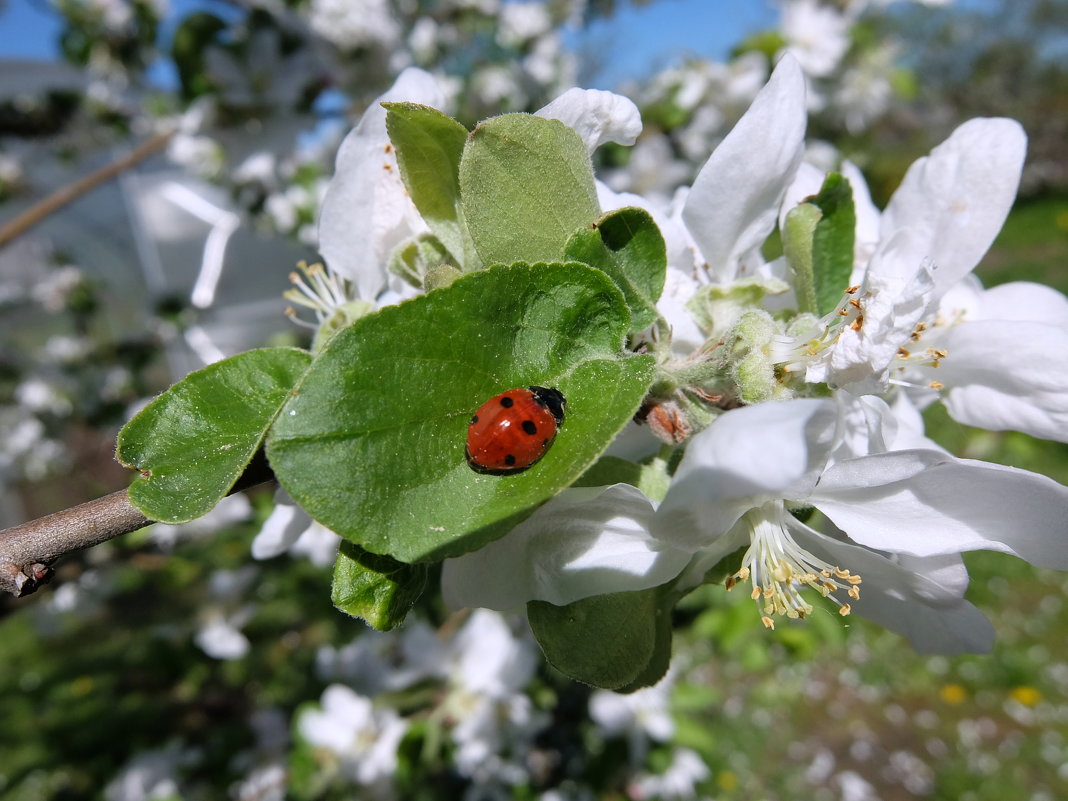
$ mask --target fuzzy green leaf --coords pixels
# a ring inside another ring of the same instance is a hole
[[[631,312],[631,332],[637,332],[651,325],[658,317],[656,304],[663,290],[667,264],[666,246],[663,237],[651,215],[641,208],[631,207],[609,212],[590,227],[578,231],[571,236],[565,248],[566,258],[585,263],[603,270],[615,281],[623,293]]]
[[[280,481],[309,514],[332,530],[373,553],[388,554],[403,562],[432,561],[470,551],[497,537],[584,473],[635,413],[653,377],[653,358],[625,353],[621,347],[631,318],[620,292],[603,272],[578,263],[500,266],[464,276],[448,286],[361,319],[330,340],[280,414],[268,440],[268,458]],[[504,477],[474,473],[464,457],[469,417],[485,400],[509,388],[529,385],[554,386],[568,399],[564,424],[546,456],[529,470]]]
[[[402,622],[407,613],[426,587],[428,566],[401,563],[389,557],[369,553],[351,542],[342,541],[335,565],[331,595],[333,604],[343,612],[362,619],[379,631],[388,631]]]
[[[812,240],[812,258],[816,296],[817,314],[821,316],[831,313],[842,299],[844,290],[849,286],[854,260],[856,217],[851,188],[847,180],[839,174],[833,173],[828,175],[819,193],[808,201],[820,209],[822,215],[816,225]]]
[[[465,253],[471,249],[465,237],[459,186],[459,166],[468,132],[460,123],[438,110],[414,103],[386,103],[386,128],[392,144],[396,150],[401,176],[414,204],[433,233],[459,264],[468,265]]]
[[[203,515],[225,496],[252,458],[286,397],[313,359],[306,351],[288,348],[271,348],[250,351],[210,365],[185,377],[145,407],[119,432],[116,457],[121,464],[141,472],[129,488],[130,501],[151,520],[179,524]]]
[[[469,136],[460,165],[459,176],[464,214],[478,254],[484,264],[561,260],[565,258],[565,244],[573,232],[594,222],[600,215],[590,158],[585,145],[575,131],[556,120],[549,120],[526,114],[505,114],[480,123]]]
[[[557,606],[539,600],[527,604],[528,622],[548,661],[557,669],[574,679],[599,688],[630,692],[656,683],[666,672],[670,660],[671,638],[671,610],[678,597],[669,584],[640,591],[614,593],[586,598],[564,606]]]

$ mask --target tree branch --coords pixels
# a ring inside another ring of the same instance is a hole
[[[20,597],[28,595],[50,581],[53,575],[52,563],[64,555],[100,544],[155,522],[147,518],[131,504],[125,488],[95,500],[0,531],[0,590]],[[260,452],[252,461],[230,491],[229,495],[272,480],[273,474]]]
[[[171,130],[156,134],[123,156],[86,176],[57,190],[23,212],[0,228],[0,248],[60,208],[140,162],[166,145],[176,131]]]
[[[52,578],[51,563],[65,554],[93,546],[143,527],[152,522],[131,505],[125,489],[95,500],[10,528],[0,532],[0,589],[20,597],[31,593]]]

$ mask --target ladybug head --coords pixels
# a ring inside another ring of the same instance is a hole
[[[530,386],[529,389],[534,396],[538,403],[545,407],[553,416],[557,422],[557,425],[562,425],[564,417],[564,408],[566,405],[566,399],[557,389],[537,386]]]

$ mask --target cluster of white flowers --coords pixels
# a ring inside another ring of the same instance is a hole
[[[397,765],[397,748],[409,727],[409,720],[373,698],[384,692],[395,698],[427,681],[439,686],[432,710],[419,713],[442,731],[452,748],[455,771],[477,787],[507,787],[530,782],[530,769],[525,762],[535,735],[548,725],[547,717],[535,709],[526,691],[537,666],[536,647],[529,635],[521,635],[501,616],[484,610],[474,612],[450,637],[442,638],[423,623],[413,623],[398,633],[365,633],[346,648],[322,648],[317,659],[323,679],[335,682],[324,691],[320,708],[302,713],[297,725],[302,737],[327,762],[336,760],[341,770],[352,782],[381,789],[391,781]]]
[[[994,635],[983,615],[962,597],[968,580],[960,553],[979,548],[1008,552],[1045,567],[1068,567],[1064,519],[1068,490],[1040,474],[953,457],[924,436],[919,409],[940,399],[956,420],[997,430],[1009,428],[1062,441],[1066,438],[1068,301],[1050,288],[1020,282],[984,291],[971,273],[1000,229],[1015,196],[1026,141],[1019,125],[1007,119],[972,119],[911,169],[882,214],[870,202],[859,171],[845,164],[857,208],[856,261],[838,308],[828,316],[772,314],[796,306],[787,259],[765,260],[760,247],[796,204],[819,189],[825,173],[805,161],[806,85],[799,63],[788,54],[673,208],[600,187],[602,206],[645,205],[661,225],[669,255],[667,287],[659,309],[670,328],[654,338],[664,377],[679,376],[675,393],[653,401],[650,427],[669,442],[686,441],[687,449],[664,498],[648,498],[631,485],[566,490],[501,539],[474,553],[445,562],[443,590],[452,605],[513,609],[532,599],[564,604],[592,595],[649,588],[676,577],[680,587],[698,585],[709,568],[740,548],[746,555],[727,585],[748,583],[764,624],[812,615],[817,598],[828,597],[842,614],[859,613],[907,636],[923,651],[983,651]],[[391,303],[413,291],[384,268],[391,247],[424,228],[394,169],[381,167],[388,143],[381,110],[371,109],[343,145],[321,220],[321,249],[329,268],[365,299]],[[633,142],[638,122],[634,105],[609,93],[571,91],[540,112],[574,126],[592,150],[603,141]],[[719,399],[726,410],[709,425],[694,411],[708,400],[710,388],[679,383],[705,366],[728,376]],[[431,75],[408,70],[387,97],[436,105],[441,96]],[[629,452],[654,453],[658,445],[648,428],[634,427],[623,434]],[[715,360],[744,351],[735,363]]]

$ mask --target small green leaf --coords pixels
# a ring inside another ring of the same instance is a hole
[[[849,286],[854,260],[856,217],[852,193],[849,183],[841,174],[833,173],[828,175],[819,193],[808,201],[820,209],[822,215],[816,225],[812,242],[813,269],[816,291],[817,314],[821,316],[831,313],[842,299],[844,290]]]
[[[822,214],[818,207],[808,202],[803,202],[788,211],[785,217],[783,233],[783,244],[784,254],[792,271],[799,312],[817,315],[818,304],[813,264],[813,237]]]
[[[472,268],[465,257],[471,246],[466,240],[460,201],[459,166],[468,132],[460,123],[438,110],[414,103],[385,103],[387,132],[396,151],[401,176],[414,204],[433,233],[453,256],[457,263]]]
[[[573,232],[590,224],[600,216],[591,162],[585,145],[577,133],[560,122],[525,114],[505,114],[480,123],[469,136],[460,165],[459,176],[464,214],[478,254],[484,264],[547,261],[558,261],[565,258],[565,244]]]
[[[362,619],[379,631],[388,631],[401,623],[409,610],[424,590],[427,582],[428,566],[401,563],[389,557],[369,553],[351,542],[342,541],[335,565],[331,597],[334,605],[343,612]]]
[[[473,550],[499,536],[585,472],[634,414],[653,379],[653,358],[625,353],[621,347],[631,318],[620,292],[603,272],[579,263],[500,266],[467,275],[442,288],[359,320],[330,340],[282,410],[268,438],[267,455],[281,483],[312,517],[360,547],[407,562],[435,560]],[[567,397],[566,418],[548,454],[529,470],[505,477],[475,473],[466,462],[465,447],[469,417],[483,402],[506,389],[531,385],[555,387]]]
[[[150,403],[119,432],[116,457],[121,464],[141,472],[128,489],[131,502],[151,520],[181,524],[204,514],[226,495],[255,453],[284,400],[313,359],[306,351],[288,348],[272,348],[248,351],[191,373]]]
[[[565,247],[565,258],[580,261],[605,271],[621,289],[631,311],[631,332],[637,332],[651,325],[658,317],[656,303],[662,293],[666,274],[667,258],[665,242],[652,216],[642,208],[630,207],[609,212],[591,227],[580,230],[571,236]]]
[[[671,637],[671,610],[677,597],[669,584],[645,590],[594,596],[563,606],[557,606],[539,600],[527,603],[528,622],[548,661],[557,669],[572,678],[599,688],[628,692],[656,683],[666,672],[670,659]]]

